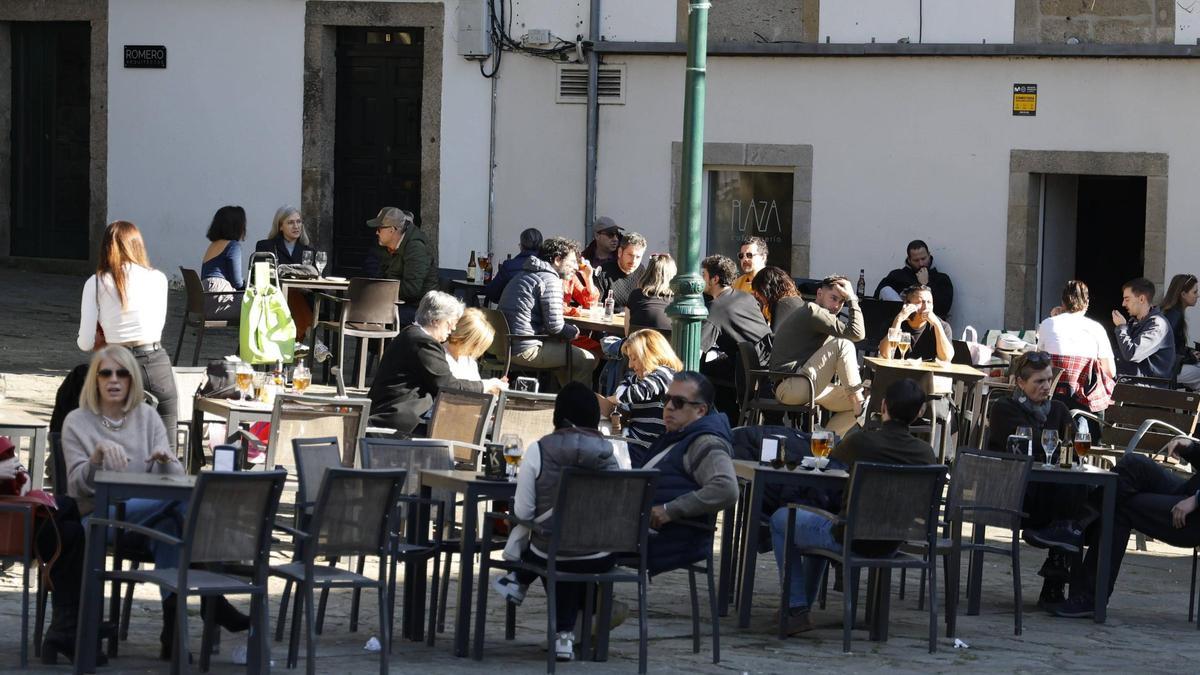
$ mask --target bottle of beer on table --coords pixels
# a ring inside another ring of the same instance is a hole
[[[860,274],[856,286],[856,293],[860,298],[865,296],[866,292],[865,273],[865,269],[860,269]]]
[[[475,251],[471,250],[469,259],[466,270],[467,277],[467,281],[473,283],[476,281],[477,273],[477,268]]]

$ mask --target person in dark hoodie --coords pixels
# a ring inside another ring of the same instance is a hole
[[[520,252],[515,256],[501,263],[497,272],[490,282],[485,285],[484,292],[487,302],[492,303],[498,302],[504,289],[511,280],[523,270],[527,258],[536,256],[541,246],[543,239],[542,233],[536,228],[527,228],[521,232],[519,239]]]
[[[555,431],[535,442],[525,451],[518,475],[513,514],[524,521],[542,521],[554,507],[563,470],[574,467],[598,471],[617,470],[618,464],[611,444],[597,429],[600,417],[598,399],[588,386],[572,381],[564,386],[555,399],[553,418]],[[573,642],[576,619],[585,597],[586,584],[579,582],[559,582],[556,589],[556,659],[567,662],[573,658]],[[505,550],[505,558],[523,560],[537,566],[545,565],[549,543],[546,536],[519,525],[511,532]],[[614,566],[614,555],[604,551],[560,552],[556,559],[558,571],[572,573],[602,573]],[[513,604],[519,605],[524,599],[527,587],[538,576],[528,572],[511,572],[493,582],[492,587]]]
[[[878,285],[875,290],[875,297],[882,299],[900,300],[900,294],[907,288],[918,285],[929,286],[934,298],[934,314],[944,319],[949,317],[952,309],[954,289],[950,277],[933,267],[933,257],[927,244],[921,240],[913,240],[907,245],[905,263],[903,267],[891,271]]]
[[[694,371],[681,371],[675,375],[666,395],[663,416],[666,432],[645,449],[630,444],[631,463],[634,468],[657,469],[660,473],[655,490],[650,525],[658,533],[650,535],[648,554],[649,574],[654,575],[703,560],[712,546],[712,531],[704,527],[691,527],[686,521],[707,526],[716,514],[734,503],[739,495],[732,460],[732,433],[726,416],[717,411],[714,404],[715,392],[712,383],[703,375]]]

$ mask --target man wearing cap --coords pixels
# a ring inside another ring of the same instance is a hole
[[[412,316],[423,295],[437,287],[438,273],[436,256],[424,233],[415,226],[412,213],[394,207],[383,207],[377,217],[367,221],[368,227],[375,228],[379,247],[370,253],[363,267],[364,274],[375,277],[400,280],[399,299],[405,302]]]
[[[580,253],[580,258],[588,262],[592,269],[597,270],[606,262],[615,259],[617,249],[621,239],[622,228],[616,224],[612,218],[605,216],[600,216],[594,222],[594,240]]]
[[[631,232],[621,237],[616,258],[606,263],[596,271],[596,284],[599,290],[601,303],[606,300],[609,292],[613,292],[615,311],[622,312],[632,292],[639,287],[645,270],[642,260],[647,246],[647,241],[641,234]]]

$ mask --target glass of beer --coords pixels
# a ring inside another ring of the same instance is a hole
[[[832,448],[832,432],[821,429],[813,430],[811,437],[810,447],[811,453],[816,460],[815,467],[816,471],[821,471],[825,458],[827,458]]]
[[[887,341],[893,347],[883,355],[886,360],[893,360],[895,349],[898,348],[900,340],[900,335],[904,332],[895,328],[889,328],[887,334]]]
[[[301,362],[293,369],[292,376],[293,389],[298,393],[302,393],[308,388],[311,383],[311,371]]]
[[[900,352],[901,360],[906,360],[906,355],[911,347],[912,339],[912,334],[901,332],[897,346]]]
[[[522,440],[518,434],[508,434],[503,434],[501,438],[501,443],[504,447],[504,457],[506,465],[506,473],[510,481],[516,481],[517,473],[523,455]]]
[[[1076,468],[1079,470],[1085,470],[1084,461],[1092,448],[1092,440],[1089,432],[1081,431],[1075,434],[1073,445],[1074,453],[1077,459]]]
[[[238,364],[235,371],[237,387],[241,394],[241,400],[246,400],[250,399],[250,393],[253,382],[254,372],[250,365],[244,362]]]

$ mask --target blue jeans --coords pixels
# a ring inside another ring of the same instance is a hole
[[[176,501],[168,501],[134,498],[125,501],[125,521],[151,528],[161,533],[176,537],[180,536],[186,504]],[[155,567],[161,569],[179,567],[179,549],[174,546],[148,539],[148,547],[153,555]],[[108,518],[116,518],[117,510],[116,505],[110,505]],[[109,543],[113,542],[115,532],[109,529],[107,537]],[[90,515],[83,518],[83,524],[86,529],[90,520]]]
[[[808,609],[817,594],[819,584],[827,563],[826,559],[814,556],[802,556],[793,554],[791,558],[791,587],[788,591],[789,609]],[[820,515],[797,510],[793,542],[796,549],[815,548],[837,551],[841,549],[841,544],[834,540],[832,533],[833,522]],[[783,579],[785,539],[787,524],[787,508],[780,508],[771,517],[770,526],[775,556],[780,572],[781,585]]]

